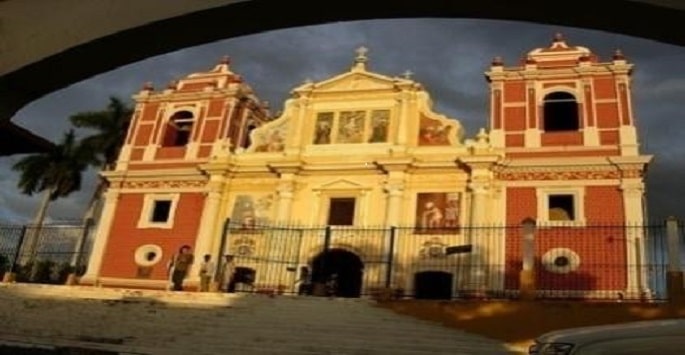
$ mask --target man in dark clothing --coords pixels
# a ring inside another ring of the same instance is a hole
[[[194,256],[191,252],[191,248],[187,245],[183,245],[179,250],[178,254],[172,257],[172,259],[170,262],[170,271],[172,283],[173,285],[172,290],[177,291],[183,291],[183,282],[187,275],[194,261]]]

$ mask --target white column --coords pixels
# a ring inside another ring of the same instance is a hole
[[[471,193],[471,207],[470,226],[480,227],[486,224],[488,220],[487,215],[489,190],[486,184],[480,183],[469,183],[469,189]]]
[[[224,177],[220,175],[211,175],[201,217],[200,224],[195,244],[195,258],[197,262],[193,263],[193,267],[190,274],[190,280],[199,280],[199,272],[200,262],[205,254],[211,254],[214,262],[217,263],[216,256],[212,254],[214,247],[215,242],[221,238],[221,234],[218,230],[217,225],[219,225],[218,216],[224,183]]]
[[[644,226],[643,205],[643,197],[644,185],[640,179],[625,179],[620,186],[623,196],[623,200],[626,229],[626,251],[628,276],[627,279],[627,293],[638,296],[647,291],[645,264],[645,252],[643,230]]]
[[[282,173],[280,182],[277,189],[278,197],[278,205],[276,217],[276,223],[286,223],[290,222],[292,207],[294,196],[295,175],[291,173]]]
[[[402,200],[404,188],[404,183],[405,173],[402,171],[388,171],[388,177],[384,189],[387,194],[386,203],[385,223],[386,227],[398,226],[401,220],[402,204]]]
[[[101,217],[98,224],[90,256],[86,273],[81,279],[81,283],[94,285],[98,284],[104,255],[111,230],[117,205],[118,199],[120,194],[118,190],[109,189],[104,195],[104,205]]]
[[[472,290],[478,290],[484,287],[490,287],[495,285],[487,285],[490,279],[488,271],[488,267],[490,264],[490,256],[491,248],[486,247],[488,235],[483,228],[486,224],[487,220],[487,213],[489,190],[486,183],[482,182],[473,182],[468,185],[471,195],[471,203],[469,225],[468,244],[473,245],[473,251],[468,257],[470,268],[465,276],[465,282]]]
[[[533,219],[527,218],[522,223],[523,232],[522,245],[522,270],[525,271],[530,272],[534,271],[535,245],[535,229],[536,223]]]

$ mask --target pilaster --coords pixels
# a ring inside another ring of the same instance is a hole
[[[81,279],[81,283],[96,285],[98,284],[103,260],[106,249],[120,194],[119,190],[110,188],[104,193],[104,204],[101,217],[98,223],[86,273]]]

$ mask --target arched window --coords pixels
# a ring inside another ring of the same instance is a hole
[[[564,92],[553,92],[545,96],[543,102],[544,106],[543,119],[543,128],[545,132],[571,131],[575,131],[579,129],[578,103],[572,94]]]
[[[167,147],[174,146],[186,146],[190,140],[194,119],[193,114],[188,111],[180,111],[171,116],[167,124],[162,145]]]

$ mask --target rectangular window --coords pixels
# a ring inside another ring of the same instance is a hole
[[[138,223],[138,228],[157,228],[168,229],[173,228],[174,218],[181,194],[173,193],[171,194],[146,194],[143,199],[143,204]]]
[[[331,198],[330,202],[328,220],[328,225],[354,225],[355,203],[355,198]]]
[[[560,194],[558,195],[549,195],[548,200],[548,216],[550,221],[575,221],[575,206],[574,195],[566,194]]]
[[[574,226],[576,227],[585,226],[586,222],[585,209],[585,188],[581,186],[577,187],[551,187],[540,187],[536,189],[537,201],[537,221],[541,223],[541,226],[553,227],[558,226],[569,227]]]
[[[153,209],[150,222],[155,223],[165,223],[168,221],[171,209],[172,200],[156,200],[154,202]]]

